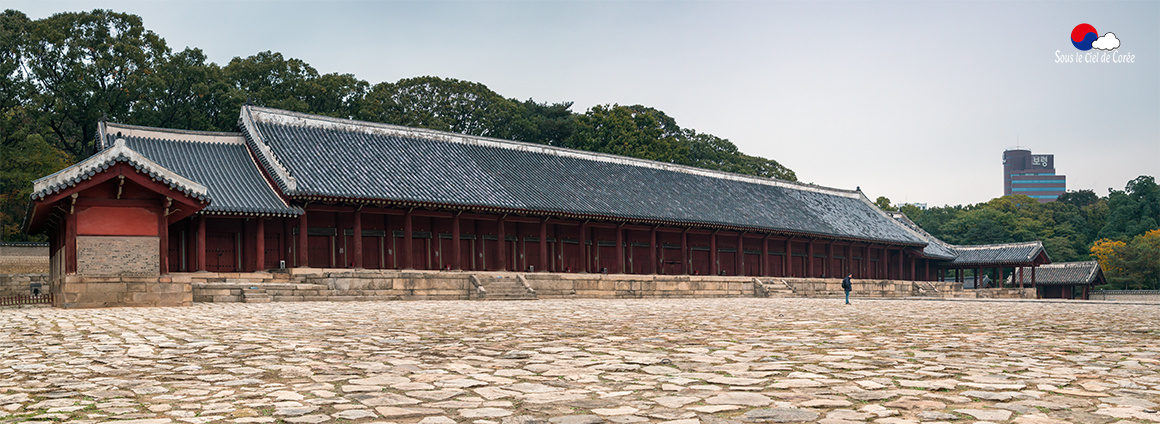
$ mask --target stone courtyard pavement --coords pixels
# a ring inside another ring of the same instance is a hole
[[[856,300],[852,307],[830,299],[670,299],[662,300],[547,300],[527,302],[418,302],[199,304],[183,308],[119,308],[95,310],[0,309],[0,422],[40,421],[149,423],[264,422],[580,423],[681,422],[994,422],[1047,423],[1160,422],[1160,307],[1153,305]]]

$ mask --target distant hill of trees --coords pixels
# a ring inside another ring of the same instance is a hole
[[[236,131],[239,107],[246,103],[317,114],[441,130],[594,151],[759,176],[796,181],[794,172],[773,160],[742,154],[730,140],[682,127],[662,111],[642,105],[598,105],[582,113],[571,111],[571,102],[549,103],[505,98],[480,83],[428,76],[373,84],[349,74],[322,74],[304,61],[268,51],[234,59],[224,66],[207,61],[206,55],[196,47],[173,52],[160,35],[146,29],[140,16],[106,10],[60,14],[34,21],[19,11],[5,10],[0,17],[0,130],[0,240],[24,240],[19,228],[28,203],[31,179],[46,175],[94,153],[96,125],[102,119],[129,124],[197,130]]]
[[[984,244],[1041,240],[1053,262],[1098,259],[1113,288],[1160,289],[1160,190],[1153,176],[1141,176],[1128,182],[1123,190],[1110,190],[1107,196],[1100,196],[1091,190],[1068,191],[1054,202],[1040,203],[1031,197],[1020,195],[1005,196],[974,205],[938,207],[922,210],[910,205],[892,206],[886,197],[878,197],[876,204],[890,210],[899,210],[932,235],[952,244]]]

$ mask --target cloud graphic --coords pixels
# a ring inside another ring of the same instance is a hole
[[[1120,42],[1114,33],[1108,32],[1102,36],[1092,43],[1092,48],[1103,50],[1112,50],[1116,49],[1120,46]]]

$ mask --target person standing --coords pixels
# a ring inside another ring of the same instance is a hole
[[[842,287],[845,293],[845,303],[850,304],[849,298],[852,287],[852,274],[848,274],[842,281]]]

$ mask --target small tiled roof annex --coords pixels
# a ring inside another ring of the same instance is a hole
[[[426,204],[600,218],[613,218],[658,223],[679,223],[766,230],[920,246],[925,242],[882,212],[860,192],[740,175],[644,160],[541,145],[319,116],[245,105],[240,114],[241,127],[251,148],[285,194],[298,199],[329,199]]]
[[[1103,278],[1102,270],[1097,261],[1082,261],[1078,262],[1065,262],[1042,265],[1036,268],[1036,285],[1084,285],[1102,283],[1104,279]]]
[[[204,185],[213,201],[198,213],[268,216],[296,216],[302,214],[302,209],[287,204],[263,175],[258,165],[250,156],[241,133],[208,132],[164,129],[103,122],[99,128],[101,145],[107,145],[116,139],[123,139],[128,147],[169,169]]]
[[[1040,253],[1047,255],[1040,241],[1023,242],[980,245],[951,245],[958,255],[951,264],[956,265],[1004,265],[1031,264]]]
[[[78,184],[121,162],[127,163],[139,171],[167,185],[171,188],[203,202],[210,201],[211,198],[205,186],[161,165],[129,147],[122,138],[110,143],[111,147],[57,172],[33,181],[32,200],[40,200]]]

